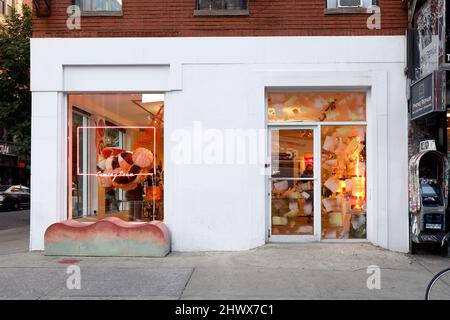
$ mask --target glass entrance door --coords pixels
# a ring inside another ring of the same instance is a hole
[[[270,129],[271,174],[270,179],[270,234],[271,240],[286,238],[293,239],[293,237],[318,239],[320,235],[320,186],[317,179],[320,175],[320,160],[318,156],[320,139],[317,134],[317,127],[275,127]]]

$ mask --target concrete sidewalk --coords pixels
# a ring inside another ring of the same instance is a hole
[[[426,287],[434,274],[450,265],[450,259],[433,256],[413,256],[386,251],[368,244],[335,244],[313,243],[311,244],[290,244],[268,245],[251,251],[224,253],[172,253],[168,257],[156,259],[142,258],[81,258],[47,257],[38,252],[28,253],[10,253],[0,254],[0,298],[5,299],[17,298],[22,299],[423,299]],[[368,276],[366,268],[372,264],[381,267],[381,290],[368,290],[366,284]],[[81,290],[68,290],[65,283],[70,275],[65,272],[70,264],[79,266],[81,271]]]

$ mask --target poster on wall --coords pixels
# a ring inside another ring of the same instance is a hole
[[[445,24],[445,36],[444,40],[445,42],[445,46],[444,44],[445,51],[441,60],[444,65],[446,69],[450,69],[450,0],[444,0],[446,1],[442,1],[444,6],[445,18],[444,22]]]
[[[446,17],[445,10],[447,6],[446,1],[438,0],[428,0],[417,12],[414,18],[416,29],[414,44],[416,54],[414,70],[414,79],[416,80],[421,79],[439,69],[440,65],[446,64],[446,41],[447,36],[445,27],[446,25]]]

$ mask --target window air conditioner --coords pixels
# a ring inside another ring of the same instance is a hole
[[[362,7],[363,5],[363,0],[338,0],[338,7],[341,8],[349,8]]]

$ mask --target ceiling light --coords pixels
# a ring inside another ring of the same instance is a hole
[[[142,94],[142,103],[146,103],[159,102],[164,101],[164,94]]]

